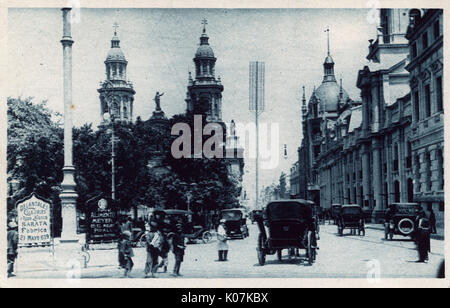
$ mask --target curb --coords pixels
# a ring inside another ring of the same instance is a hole
[[[369,229],[384,231],[384,227],[383,226],[371,225],[366,225],[366,228]],[[444,240],[444,235],[436,234],[431,234],[431,239],[440,240]]]

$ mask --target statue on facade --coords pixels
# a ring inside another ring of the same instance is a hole
[[[160,97],[164,95],[164,91],[163,93],[156,92],[156,94],[154,98],[154,100],[156,104],[156,111],[161,111],[160,101]]]

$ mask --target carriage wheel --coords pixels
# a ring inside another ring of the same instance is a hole
[[[282,261],[282,250],[280,249],[276,251],[278,252],[277,253],[278,261]]]
[[[258,261],[261,266],[263,266],[265,263],[266,256],[265,253],[263,249],[264,243],[263,244],[264,240],[262,234],[260,234],[258,238],[258,244],[257,249]]]
[[[210,232],[208,231],[207,231],[203,233],[202,238],[203,243],[207,244],[212,238],[212,236]]]

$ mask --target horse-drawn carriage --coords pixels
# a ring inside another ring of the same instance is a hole
[[[270,202],[266,207],[263,213],[256,218],[260,232],[258,239],[257,250],[259,265],[264,266],[266,259],[266,255],[274,255],[276,252],[281,262],[283,249],[305,249],[308,262],[311,266],[314,262],[316,257],[316,236],[315,225],[313,217],[313,211],[314,203],[306,200],[297,199],[295,200],[283,200]]]
[[[365,236],[364,214],[362,209],[360,205],[354,204],[343,205],[340,209],[340,213],[337,220],[338,229],[338,233],[341,237],[345,229],[350,229],[352,234],[356,234],[356,231],[358,231],[358,235],[362,235]]]

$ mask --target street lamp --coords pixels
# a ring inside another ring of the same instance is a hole
[[[103,117],[106,123],[110,123],[111,125],[111,170],[112,174],[111,179],[111,197],[112,201],[115,201],[115,140],[114,125],[115,119],[114,114],[110,113],[111,112],[108,112],[104,113]]]

